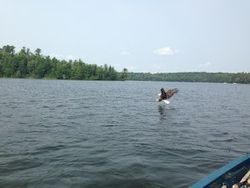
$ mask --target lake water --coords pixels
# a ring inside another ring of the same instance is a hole
[[[250,85],[230,84],[166,82],[104,81],[76,81],[9,79],[0,79],[0,187],[42,187],[61,188],[65,187],[102,188],[154,188],[158,187],[171,188],[178,188],[187,187],[212,171],[222,166],[228,162],[250,151]],[[168,88],[179,88],[179,93],[171,99],[170,105],[156,102],[157,95],[161,87]]]

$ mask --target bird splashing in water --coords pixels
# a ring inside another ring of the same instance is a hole
[[[159,97],[158,102],[162,101],[167,100],[169,99],[177,93],[178,93],[178,89],[176,88],[172,89],[168,89],[166,92],[162,87],[160,91],[162,92],[159,94],[160,98]]]

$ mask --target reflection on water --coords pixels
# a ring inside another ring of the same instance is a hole
[[[160,115],[160,120],[165,120],[166,118],[167,112],[166,114],[167,109],[166,105],[158,105],[158,111]]]
[[[166,114],[166,105],[158,105],[158,110],[161,116],[165,116]]]
[[[171,117],[171,114],[173,110],[174,110],[176,109],[169,104],[165,104],[163,103],[158,105],[158,110],[160,117],[161,122],[163,120],[169,119],[167,118]]]

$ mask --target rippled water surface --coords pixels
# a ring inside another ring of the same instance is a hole
[[[41,80],[0,79],[0,187],[60,187],[106,188],[175,187],[179,188],[188,186],[229,161],[250,151],[250,85],[230,84],[195,83],[144,82],[74,81]],[[168,88],[178,88],[179,92],[171,101],[170,105],[156,102],[157,93],[161,87]]]

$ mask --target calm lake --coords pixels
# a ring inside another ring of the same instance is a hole
[[[250,85],[232,84],[198,83],[165,82],[105,81],[74,81],[52,80],[0,79],[0,187],[27,187],[38,188],[42,187],[61,188],[65,187],[100,188],[181,188],[187,187],[212,171],[222,166],[231,160],[250,152]],[[179,88],[179,93],[171,99],[170,105],[156,102],[157,95],[161,87],[168,88]]]

